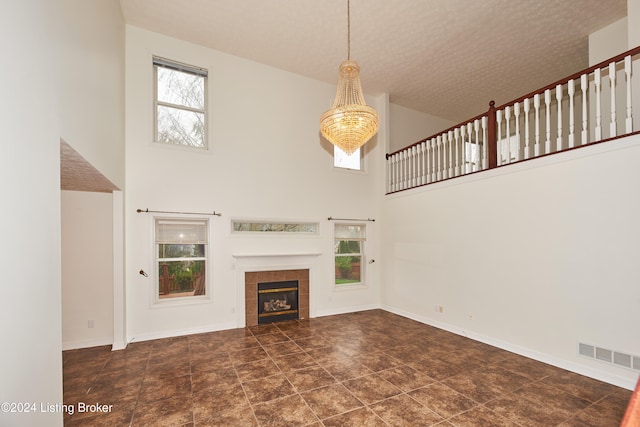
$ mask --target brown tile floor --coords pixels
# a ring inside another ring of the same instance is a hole
[[[65,426],[300,426],[437,426],[441,427],[580,426],[618,426],[632,392],[541,363],[380,310],[363,312],[129,344],[126,350],[111,352],[108,346],[64,352],[64,402],[78,409],[78,403],[114,405],[108,413],[77,412],[65,416]]]

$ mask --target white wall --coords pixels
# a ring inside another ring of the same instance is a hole
[[[54,26],[59,17],[55,4],[47,0],[4,3],[0,17],[0,48],[4,63],[0,70],[0,80],[5,82],[2,93],[2,154],[0,158],[0,193],[2,197],[2,219],[0,223],[2,271],[3,281],[0,302],[1,345],[0,362],[2,369],[0,384],[0,402],[62,402],[62,375],[60,315],[60,213],[59,128],[56,114],[57,88],[55,84],[57,73],[56,49],[59,36]],[[29,414],[0,412],[0,426],[63,426],[63,414],[38,412]]]
[[[379,211],[379,195],[383,193],[382,162],[384,155],[384,131],[367,144],[364,174],[333,170],[331,144],[321,141],[318,129],[319,116],[332,104],[336,86],[305,78],[200,46],[128,26],[126,32],[126,112],[126,246],[127,322],[128,338],[135,340],[205,330],[236,327],[243,318],[237,298],[237,272],[234,268],[234,254],[261,253],[321,253],[317,260],[319,278],[311,286],[311,311],[317,315],[374,307],[379,304],[379,284],[376,264],[372,264],[367,288],[349,291],[333,291],[332,224],[326,217],[375,218]],[[137,208],[163,211],[222,212],[222,217],[212,217],[212,300],[202,304],[165,308],[151,307],[156,277],[145,278],[137,273],[141,269],[153,273],[152,215],[135,213]],[[195,151],[153,143],[152,54],[207,68],[209,72],[209,152]],[[237,236],[230,233],[231,218],[314,220],[320,222],[320,235],[313,237]],[[369,224],[369,248],[372,257],[378,258],[378,222]],[[385,97],[367,99],[376,108],[385,107]]]
[[[391,103],[389,106],[389,114],[391,123],[388,153],[396,151],[457,124],[456,122],[440,118]]]
[[[629,19],[625,17],[589,35],[589,64],[590,66],[606,60],[636,46],[628,46],[628,25]]]
[[[63,191],[61,199],[62,235],[62,337],[63,349],[82,348],[113,343],[113,236],[112,224],[113,218],[111,193],[100,193],[69,191]]]
[[[629,49],[633,48],[640,45],[640,25],[636,25],[640,22],[640,3],[636,0],[627,0],[627,14],[629,22],[633,23],[633,25],[628,25],[628,45]]]
[[[124,23],[119,2],[111,0],[57,0],[56,4],[63,12],[59,26],[62,37],[56,53],[60,59],[60,82],[59,115],[62,138],[114,184],[122,189],[124,183]]]
[[[636,188],[640,171],[634,164],[640,153],[640,136],[510,166],[492,171],[386,197],[383,216],[383,306],[395,312],[553,364],[630,388],[636,383],[637,372],[577,356],[577,341],[640,356],[640,345],[634,325],[640,324],[640,291],[637,285],[640,269],[637,259],[640,248],[640,200]],[[443,313],[435,312],[436,305],[444,306]]]

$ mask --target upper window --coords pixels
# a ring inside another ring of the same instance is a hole
[[[365,229],[365,225],[361,224],[335,224],[334,237],[335,277],[335,285],[342,285],[363,284],[363,274],[364,246],[366,238]]]
[[[193,220],[173,218],[156,218],[155,223],[156,269],[158,276],[157,298],[161,299],[183,297],[201,296],[206,295],[206,268],[208,256],[208,221],[204,219]]]
[[[362,170],[362,147],[357,149],[355,152],[350,155],[348,155],[342,150],[334,145],[334,167],[352,170]]]
[[[197,148],[207,148],[206,133],[207,128],[206,119],[206,96],[207,70],[157,57],[153,57],[155,81],[155,141],[157,142]]]

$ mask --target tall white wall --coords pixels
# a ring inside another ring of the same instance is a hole
[[[326,218],[377,218],[379,195],[383,193],[382,162],[384,155],[383,131],[366,145],[365,172],[358,173],[333,170],[331,145],[320,140],[318,118],[331,104],[335,95],[334,86],[127,25],[126,44],[126,174],[127,178],[125,199],[127,312],[128,338],[135,340],[203,330],[237,327],[239,318],[245,319],[237,299],[237,271],[233,255],[246,254],[319,253],[316,261],[318,276],[311,284],[311,315],[320,315],[379,306],[379,285],[376,263],[369,265],[368,287],[338,292],[333,286],[333,223]],[[137,208],[163,211],[222,212],[222,217],[212,217],[212,263],[210,300],[201,304],[157,308],[152,305],[156,274],[146,278],[137,273],[141,269],[153,273],[152,215],[135,213]],[[195,151],[153,143],[153,89],[152,54],[209,69],[209,152]],[[230,234],[231,218],[312,220],[320,222],[320,234],[316,236],[239,236]],[[371,256],[377,259],[379,222],[369,223],[368,246]],[[376,108],[384,112],[385,97],[367,99]]]
[[[54,3],[46,0],[3,3],[0,19],[0,48],[4,63],[0,70],[0,80],[5,82],[2,94],[2,154],[0,158],[0,193],[2,197],[2,219],[0,223],[2,271],[2,295],[0,299],[1,349],[0,402],[62,402],[62,383],[60,289],[60,197],[59,142],[60,134],[56,112],[58,93],[56,84],[58,58],[55,54],[59,38],[54,23],[58,22],[59,13]],[[63,414],[43,412],[39,410],[30,414],[0,412],[0,426],[63,426]]]
[[[62,12],[62,18],[58,24],[62,37],[56,53],[60,59],[60,81],[59,116],[61,128],[61,137],[114,184],[122,189],[124,183],[124,23],[119,2],[111,0],[56,0],[56,5]]]
[[[627,0],[627,16],[629,21],[632,25],[628,25],[628,39],[629,49],[640,45],[640,3],[636,0]]]
[[[100,193],[69,191],[63,191],[61,199],[62,241],[62,335],[63,349],[82,348],[113,343],[113,233],[112,226],[113,218],[111,193]]]
[[[418,141],[457,124],[456,122],[440,118],[391,103],[389,105],[389,116],[391,122],[388,153],[401,149]]]
[[[636,283],[640,273],[637,256],[640,251],[640,199],[635,187],[640,178],[640,170],[634,165],[640,153],[640,136],[510,166],[492,171],[386,197],[384,203],[382,304],[392,311],[553,364],[630,388],[636,383],[637,372],[578,356],[576,343],[581,342],[640,356],[640,343],[634,326],[640,323],[640,291]],[[436,311],[436,306],[443,306],[443,313]]]

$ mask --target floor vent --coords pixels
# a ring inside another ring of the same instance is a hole
[[[620,352],[584,343],[578,343],[578,355],[613,364],[618,366],[640,371],[640,356]]]

